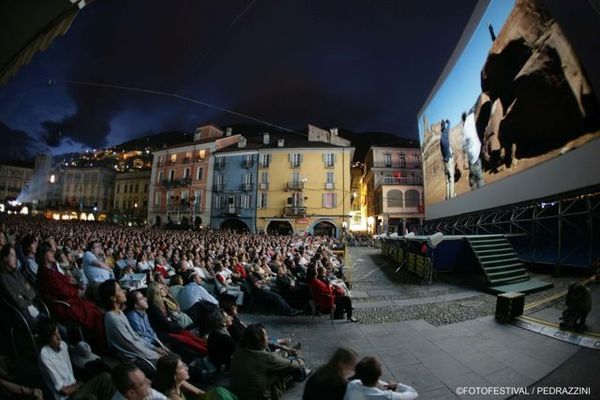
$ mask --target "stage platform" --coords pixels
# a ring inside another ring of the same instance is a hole
[[[492,293],[497,294],[513,292],[517,292],[526,294],[533,293],[541,291],[552,288],[553,284],[550,282],[543,281],[536,279],[529,279],[529,280],[512,284],[505,285],[499,286],[489,287],[489,291]]]

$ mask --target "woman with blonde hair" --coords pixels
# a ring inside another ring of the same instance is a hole
[[[191,319],[187,315],[180,311],[179,306],[175,300],[169,295],[166,285],[158,282],[153,282],[148,285],[147,293],[148,303],[148,317],[153,328],[158,334],[168,338],[171,343],[175,346],[179,344],[190,348],[194,351],[203,355],[207,355],[207,345],[205,340],[197,336],[191,331],[187,329],[192,323]],[[185,318],[189,319],[189,324]]]

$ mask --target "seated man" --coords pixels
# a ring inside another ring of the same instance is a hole
[[[117,390],[112,400],[168,400],[166,396],[151,388],[151,381],[147,379],[143,371],[132,364],[126,363],[117,366],[112,372],[113,380]]]
[[[389,383],[379,380],[382,374],[381,363],[374,357],[364,357],[355,367],[355,378],[348,383],[345,395],[343,400],[375,400],[379,399],[406,400],[411,400],[418,397],[418,393],[410,386],[399,383]]]
[[[86,399],[93,395],[94,398],[107,399],[111,397],[115,391],[110,375],[106,372],[99,375],[83,384],[76,381],[74,375],[67,344],[62,341],[56,322],[50,319],[45,319],[40,322],[40,338],[43,345],[40,354],[40,368],[45,382],[48,388],[52,391],[53,399],[58,400],[75,399]]]
[[[89,283],[92,284],[97,283],[101,283],[109,279],[114,279],[114,275],[112,270],[108,265],[101,261],[99,257],[101,253],[102,249],[101,243],[97,241],[91,241],[88,246],[88,250],[84,253],[83,260],[83,270]]]
[[[218,309],[219,305],[218,300],[214,297],[201,285],[202,279],[195,270],[189,269],[185,274],[185,279],[187,283],[180,291],[177,298],[181,309],[200,327],[204,334],[208,328],[208,316],[214,311]]]
[[[151,326],[147,312],[148,308],[148,300],[140,291],[134,290],[127,293],[127,301],[126,316],[132,328],[141,338],[146,347],[153,350],[158,349],[158,351],[162,353],[167,351],[166,346],[161,342],[156,333]]]
[[[133,330],[121,308],[126,302],[126,296],[125,292],[115,280],[110,279],[102,283],[99,288],[99,295],[102,306],[106,309],[105,318],[105,329],[108,347],[118,355],[132,356],[144,358],[154,363],[161,357],[162,348],[156,347],[153,349],[146,347],[138,334]]]
[[[247,327],[244,331],[240,347],[233,355],[230,366],[231,391],[238,396],[240,400],[247,400],[266,399],[277,400],[282,399],[286,380],[304,370],[304,363],[301,358],[287,359],[274,352],[267,351],[268,345],[268,337],[263,324],[255,324]]]
[[[279,311],[285,315],[293,316],[301,314],[303,311],[293,309],[281,295],[271,290],[271,288],[259,273],[259,267],[255,265],[255,269],[247,275],[247,283],[250,288],[252,296],[256,296],[256,298],[261,299],[274,305]]]

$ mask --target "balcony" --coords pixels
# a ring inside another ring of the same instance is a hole
[[[252,168],[254,164],[254,160],[251,158],[249,159],[243,159],[242,164],[242,168],[244,168],[248,169]]]
[[[191,179],[189,178],[183,178],[181,179],[172,179],[174,180],[167,179],[163,179],[160,185],[168,189],[172,188],[185,187],[189,187],[191,184]]]
[[[417,163],[397,162],[393,162],[391,163],[375,163],[373,164],[373,168],[385,168],[406,169],[420,169],[422,166],[421,162]]]
[[[236,207],[232,205],[226,205],[228,206],[221,207],[221,215],[232,216],[240,216],[242,212],[242,210],[240,207]]]
[[[253,183],[242,183],[241,188],[244,192],[252,191],[254,186]]]
[[[286,217],[306,217],[307,211],[307,207],[303,206],[291,206],[289,207],[284,207],[284,211],[283,216]]]
[[[268,161],[264,161],[264,160],[260,162],[259,163],[258,167],[261,168],[269,168],[270,164],[270,162]]]
[[[213,186],[213,190],[216,192],[222,192],[224,189],[224,184],[220,183],[218,183]]]
[[[179,203],[175,204],[168,204],[164,209],[159,207],[155,207],[155,211],[177,212],[182,213],[186,213],[190,212],[198,213],[202,211],[200,204],[182,203],[182,204]]]
[[[335,184],[332,182],[327,182],[326,181],[324,189],[325,188],[327,190],[331,190],[335,189]]]
[[[421,176],[399,177],[393,177],[385,176],[377,178],[377,184],[380,185],[421,185],[423,184]]]
[[[304,182],[298,181],[291,181],[293,182],[288,182],[287,185],[286,190],[289,191],[302,191],[304,188]]]
[[[259,186],[258,185],[259,190],[268,190],[269,188],[269,183],[267,182],[262,182],[258,184]]]
[[[196,158],[196,162],[203,162],[205,160],[205,156],[201,156],[199,154]]]

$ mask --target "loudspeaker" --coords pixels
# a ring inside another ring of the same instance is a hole
[[[293,203],[293,199],[292,197],[288,197],[287,199],[287,203],[288,205],[292,205]]]

